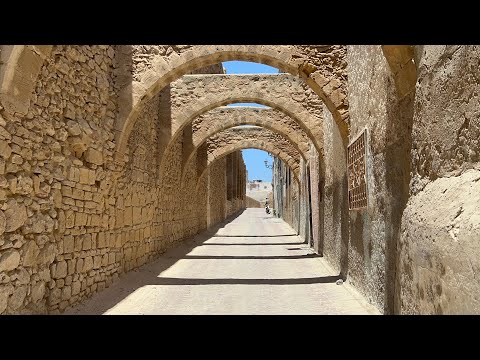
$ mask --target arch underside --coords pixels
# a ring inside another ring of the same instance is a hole
[[[231,129],[243,129],[237,126],[246,125],[250,125],[262,128],[271,132],[279,135],[291,144],[291,145],[306,162],[309,158],[309,139],[304,132],[300,130],[295,131],[290,128],[288,132],[281,126],[274,122],[270,123],[262,123],[261,118],[243,117],[237,117],[230,121],[224,121],[220,118],[216,118],[215,125],[211,124],[211,121],[206,123],[202,122],[202,130],[194,134],[194,147],[189,153],[182,169],[182,184],[185,178],[187,169],[188,169],[192,160],[197,156],[197,152],[201,147],[205,145],[209,138],[224,131]],[[263,109],[258,113],[266,112],[269,110],[267,109]],[[234,109],[233,111],[239,108],[224,108],[227,110]],[[242,128],[247,130],[250,128]]]
[[[233,152],[245,149],[251,148],[266,151],[276,156],[284,162],[291,170],[294,175],[294,177],[298,184],[300,183],[300,168],[298,160],[294,158],[285,152],[275,147],[274,145],[260,141],[251,140],[247,140],[242,142],[234,144],[231,144],[221,148],[221,150],[216,152],[209,156],[208,160],[207,165],[201,172],[198,178],[197,183],[197,189],[210,166],[216,161],[220,159]]]
[[[347,125],[348,111],[345,86],[333,70],[329,73],[313,64],[305,57],[299,56],[294,46],[272,46],[252,45],[250,46],[194,46],[179,54],[175,53],[167,60],[163,57],[155,58],[150,68],[141,75],[141,80],[134,82],[120,91],[120,101],[119,117],[116,127],[117,151],[121,154],[116,158],[120,160],[125,150],[125,144],[138,115],[146,102],[157,94],[171,82],[196,69],[223,61],[237,60],[258,62],[273,66],[291,74],[302,78],[307,84],[323,101],[332,114],[340,128],[342,134],[346,137],[348,133]],[[319,46],[320,51],[325,51],[327,59],[329,46]]]
[[[264,88],[249,90],[248,88],[240,89],[233,87],[233,89],[226,89],[218,94],[208,94],[194,103],[187,106],[182,107],[175,119],[175,128],[172,123],[172,130],[173,134],[165,150],[160,169],[160,178],[166,172],[166,163],[163,159],[168,158],[168,154],[172,149],[182,134],[182,130],[191,125],[196,118],[207,113],[212,110],[228,104],[239,103],[253,102],[268,106],[283,113],[297,123],[314,145],[319,154],[323,155],[323,130],[322,121],[313,113],[313,109],[308,109],[288,96],[285,96],[280,102],[277,95]]]

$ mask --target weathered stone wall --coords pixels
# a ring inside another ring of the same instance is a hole
[[[413,120],[411,159],[412,163],[411,196],[402,217],[398,268],[401,303],[398,307],[402,313],[442,314],[478,314],[480,310],[480,284],[478,280],[480,252],[478,241],[480,237],[480,220],[478,208],[480,201],[479,181],[480,177],[479,151],[480,115],[478,94],[480,71],[478,65],[480,50],[479,46],[417,46],[415,50],[418,73]]]
[[[301,158],[300,165],[300,173],[299,196],[299,216],[299,220],[298,229],[299,235],[305,242],[310,242],[311,238],[310,213],[309,195],[308,182],[308,171],[306,162]]]
[[[55,46],[44,53],[37,51],[44,59],[37,75],[33,79],[32,95],[22,94],[17,101],[24,101],[16,107],[14,97],[6,97],[9,110],[0,103],[0,314],[29,313],[56,313],[107,287],[121,274],[150,261],[173,243],[207,227],[208,177],[198,182],[197,164],[195,158],[186,169],[182,192],[167,186],[181,177],[184,139],[179,138],[172,152],[165,183],[159,178],[164,136],[168,126],[160,116],[171,103],[171,97],[165,102],[154,96],[142,110],[128,140],[125,164],[112,162],[115,147],[113,127],[117,111],[117,88],[131,80],[128,75],[132,65],[125,47],[107,46]],[[218,65],[200,71],[220,71]],[[215,221],[222,221],[226,215],[224,211]],[[16,111],[26,105],[25,114]],[[211,193],[218,194],[216,187],[210,187]],[[237,201],[235,210],[244,205]],[[236,175],[244,176],[243,168]]]
[[[480,98],[478,94],[480,71],[478,67],[479,46],[443,45],[435,46],[421,46],[416,48],[418,73],[418,80],[415,101],[415,108],[412,133],[412,194],[418,193],[427,183],[440,177],[457,176],[471,168],[477,168],[480,160]]]
[[[352,283],[371,301],[387,313],[395,312],[395,303],[398,302],[395,286],[397,273],[395,268],[396,254],[400,228],[400,220],[408,195],[408,187],[410,170],[409,153],[411,146],[412,103],[413,93],[400,99],[395,84],[395,79],[380,46],[349,46],[347,53],[348,86],[350,111],[350,140],[352,140],[366,128],[368,132],[367,137],[367,173],[368,205],[367,209],[350,211],[350,240],[348,252],[348,276]]]
[[[348,245],[348,214],[346,164],[346,157],[342,137],[337,126],[334,121],[330,112],[327,109],[324,113],[324,123],[325,135],[324,139],[325,149],[325,163],[324,196],[324,200],[321,204],[321,211],[324,215],[323,232],[323,255],[330,263],[334,269],[345,276],[347,270],[346,265],[346,261]]]
[[[167,247],[162,238],[163,233],[162,222],[158,219],[160,214],[158,213],[160,194],[157,181],[158,167],[160,163],[160,158],[157,145],[160,136],[159,129],[159,97],[157,97],[144,108],[129,140],[129,160],[125,167],[114,188],[115,192],[110,202],[115,208],[115,219],[114,234],[118,241],[118,248],[109,248],[109,252],[117,251],[120,258],[121,269],[125,272],[142,265],[150,260],[157,254],[163,251]]]
[[[324,187],[324,169],[321,165],[320,161],[320,157],[312,143],[310,146],[310,156],[309,160],[310,172],[310,185],[312,216],[312,241],[311,243],[316,253],[323,255],[323,238],[324,234],[323,229],[324,219],[323,215]]]
[[[246,168],[243,160],[241,151],[236,151],[226,155],[227,189],[227,194],[226,217],[230,217],[236,214],[241,210],[245,209],[245,198],[246,188],[244,179],[246,179]]]
[[[222,221],[226,218],[227,210],[226,211],[227,201],[226,174],[226,157],[218,160],[208,168],[208,180],[209,192],[208,205],[209,203],[208,214],[209,218],[208,225],[210,227]]]
[[[284,220],[298,233],[300,233],[300,190],[298,181],[293,178],[293,173],[283,161],[277,157],[274,157],[272,178],[273,188],[273,208],[277,217],[280,217]]]
[[[115,119],[116,91],[114,84],[115,48],[110,46],[55,46],[40,70],[26,116],[1,111],[1,148],[0,175],[2,179],[1,200],[2,235],[0,253],[0,313],[44,313],[66,308],[70,304],[109,284],[119,271],[120,263],[116,253],[107,251],[106,244],[111,238],[106,236],[115,223],[114,207],[108,200],[111,172],[109,166],[114,149],[112,128]],[[113,235],[111,243],[116,244]]]

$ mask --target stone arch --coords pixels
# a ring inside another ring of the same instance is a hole
[[[192,88],[199,89],[202,93],[196,95],[200,98],[194,97],[194,101],[187,101],[177,106],[179,109],[172,124],[172,134],[171,139],[165,150],[160,169],[160,179],[165,170],[165,159],[180,136],[184,128],[199,116],[215,108],[232,103],[240,103],[253,102],[268,106],[285,114],[299,124],[302,129],[311,140],[319,153],[323,155],[323,124],[318,114],[322,112],[315,107],[322,105],[320,100],[309,100],[310,106],[304,106],[306,96],[302,87],[299,80],[290,75],[280,74],[282,75],[253,75],[243,76],[219,75],[193,75],[185,76],[177,85],[183,93]],[[251,84],[251,76],[258,80]],[[194,92],[190,93],[195,96]]]
[[[27,114],[30,104],[30,100],[36,85],[37,79],[44,61],[48,56],[54,46],[48,45],[41,46],[37,45],[11,45],[1,47],[1,58],[0,64],[4,64],[0,68],[0,102],[6,111],[11,115],[18,114],[23,116]]]
[[[280,135],[266,129],[257,127],[247,128],[242,128],[238,127],[222,131],[208,138],[207,159],[206,167],[197,169],[199,181],[204,171],[214,160],[224,156],[228,153],[246,148],[255,148],[267,151],[275,155],[284,161],[292,170],[299,180],[301,155],[292,143]]]
[[[311,63],[306,55],[296,46],[234,45],[201,45],[197,46],[182,46],[178,52],[173,51],[167,59],[161,55],[150,57],[150,66],[140,75],[134,77],[138,80],[122,89],[120,93],[120,102],[119,115],[116,125],[116,140],[119,152],[123,153],[126,140],[137,117],[146,102],[157,94],[168,84],[195,69],[214,64],[219,62],[233,60],[253,61],[276,67],[295,76],[302,78],[311,89],[322,99],[333,116],[345,138],[348,134],[347,120],[348,116],[348,107],[345,86],[335,72],[342,73],[343,59],[338,59],[337,69],[330,69],[316,66]],[[324,54],[327,61],[331,60],[332,55],[329,50],[336,46],[316,46],[317,54]]]
[[[415,55],[413,46],[405,45],[382,45],[382,51],[393,74],[396,88],[399,98],[401,99],[414,91],[417,78],[417,70],[415,64]]]
[[[292,171],[294,178],[298,186],[300,183],[300,167],[298,166],[293,167],[292,164],[298,164],[298,162],[287,153],[280,150],[273,145],[268,143],[260,142],[252,140],[246,140],[236,144],[232,144],[222,148],[213,156],[209,158],[207,165],[201,172],[198,178],[196,186],[196,190],[198,191],[198,188],[207,172],[210,166],[216,161],[226,156],[231,153],[239,150],[251,148],[255,149],[262,150],[269,152],[281,159]]]
[[[261,127],[269,130],[286,138],[299,153],[306,162],[309,157],[309,138],[294,121],[284,114],[276,110],[268,108],[244,107],[220,107],[201,116],[194,122],[193,147],[188,154],[182,170],[182,183],[185,174],[184,172],[195,155],[197,150],[206,142],[208,138],[218,133],[231,128],[243,125],[249,125]]]

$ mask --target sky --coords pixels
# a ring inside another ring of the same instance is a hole
[[[261,180],[270,182],[272,179],[272,170],[267,168],[263,160],[267,160],[269,165],[272,165],[273,158],[269,156],[267,152],[255,149],[244,149],[242,152],[248,173],[248,180],[260,179]],[[223,66],[225,69],[227,74],[265,74],[278,73],[279,69],[262,64],[249,62],[235,61],[230,61],[228,62],[223,62]],[[249,106],[266,107],[264,105],[249,103],[228,104],[228,106]]]

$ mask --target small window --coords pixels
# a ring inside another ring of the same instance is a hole
[[[366,172],[366,156],[367,130],[365,129],[348,147],[347,151],[348,179],[348,191],[349,209],[352,210],[362,209],[367,207],[367,195]]]

